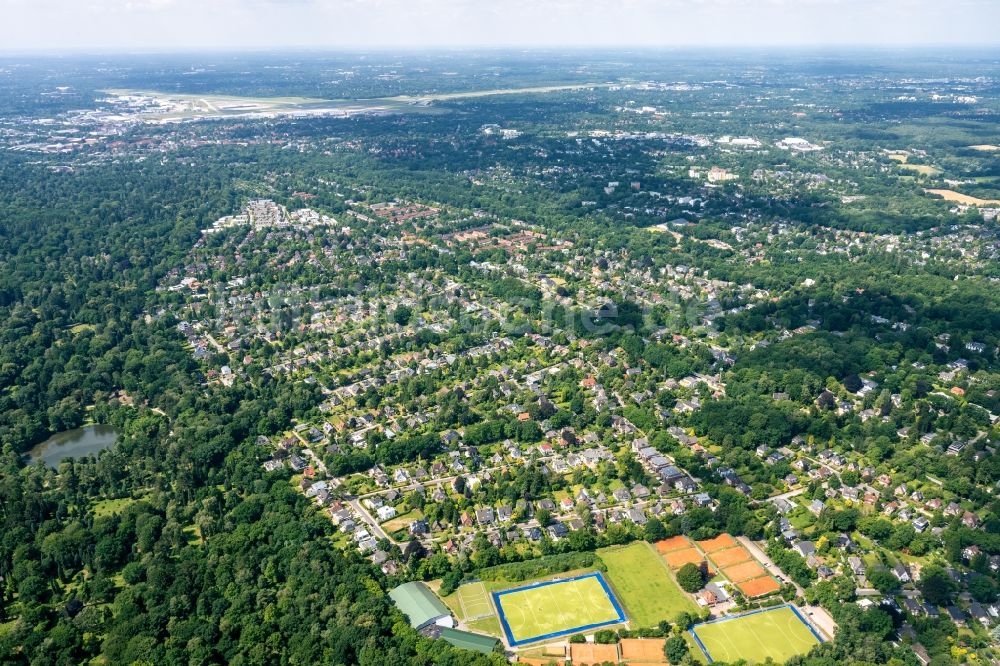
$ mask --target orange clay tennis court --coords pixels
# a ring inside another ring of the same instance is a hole
[[[613,644],[581,643],[583,644],[572,643],[570,646],[572,662],[576,664],[593,664],[597,663],[610,662],[614,663],[618,661],[618,652],[617,645]]]
[[[655,545],[656,549],[661,555],[670,552],[687,549],[693,547],[691,542],[686,536],[676,536],[657,542]]]
[[[738,544],[733,537],[726,532],[712,539],[704,540],[696,542],[698,546],[705,552],[710,554],[723,549],[731,548]]]
[[[663,557],[672,569],[680,569],[684,564],[691,563],[699,564],[703,562],[705,558],[696,548],[689,548],[684,550],[670,552],[663,555]]]
[[[780,584],[775,580],[769,576],[762,577],[738,583],[737,586],[744,595],[749,598],[753,598],[763,596],[780,590]]]
[[[749,561],[754,558],[742,547],[738,546],[737,547],[714,552],[710,556],[712,563],[721,568],[732,566],[740,563]]]
[[[738,583],[760,577],[766,575],[766,570],[759,564],[755,561],[749,561],[726,568],[722,570],[723,574],[733,582]]]
[[[651,663],[661,663],[664,659],[664,647],[665,639],[661,638],[657,639],[646,639],[622,638],[619,644],[621,651],[621,660],[626,661],[639,661]]]

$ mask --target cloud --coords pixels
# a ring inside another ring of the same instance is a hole
[[[243,49],[287,47],[329,48],[576,45],[613,46],[888,44],[968,43],[998,45],[995,28],[1000,22],[1000,2],[993,0],[776,0],[393,0],[0,0],[7,27],[2,42],[7,50],[60,47],[82,49],[134,48]]]

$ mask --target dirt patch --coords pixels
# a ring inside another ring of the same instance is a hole
[[[687,549],[693,547],[691,542],[686,536],[676,536],[657,542],[655,545],[657,551],[661,554]]]
[[[766,576],[738,583],[737,586],[746,597],[751,598],[762,596],[778,591],[780,588],[780,584],[769,576]]]
[[[733,537],[726,532],[714,538],[706,540],[698,541],[697,544],[703,551],[710,554],[716,551],[734,547],[738,544]]]
[[[732,581],[738,583],[760,577],[766,575],[766,570],[759,564],[755,561],[749,561],[722,570],[724,575]]]

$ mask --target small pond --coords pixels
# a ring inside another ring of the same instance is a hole
[[[49,467],[56,468],[64,458],[78,459],[87,456],[91,456],[111,446],[117,441],[118,433],[113,427],[104,425],[90,425],[58,433],[32,448],[28,453],[32,463],[36,462],[40,459]]]

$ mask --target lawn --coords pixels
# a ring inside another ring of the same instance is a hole
[[[138,500],[131,498],[120,498],[118,499],[111,499],[99,500],[92,505],[91,510],[96,518],[104,517],[120,513],[126,508]]]
[[[482,582],[473,582],[461,586],[455,593],[463,610],[463,615],[466,620],[473,620],[485,618],[493,616],[493,610],[486,587]]]
[[[801,531],[810,528],[816,522],[814,517],[806,508],[796,508],[788,517],[790,524],[796,529]]]
[[[600,627],[625,622],[624,614],[600,573],[592,573],[583,576],[528,585],[493,593],[494,603],[499,612],[501,623],[510,645],[515,646],[540,640],[562,636]]]
[[[381,524],[382,528],[388,533],[391,533],[407,529],[410,523],[416,520],[423,518],[423,515],[419,509],[414,509],[406,513],[399,514],[395,517]]]
[[[820,641],[791,605],[772,609],[752,612],[741,616],[714,621],[697,625],[690,630],[711,661],[735,662],[742,659],[752,663],[762,663],[769,658],[779,663],[785,662],[792,657],[807,652]]]
[[[490,635],[499,638],[503,635],[499,620],[494,614],[488,617],[470,621],[466,623],[469,629],[474,632]]]
[[[900,169],[915,172],[921,175],[926,175],[931,176],[939,174],[940,170],[935,167],[928,165],[904,164],[899,166]]]
[[[680,611],[697,612],[699,608],[677,585],[663,560],[648,542],[635,542],[623,547],[612,547],[599,550],[598,554],[607,566],[607,578],[627,610],[634,624],[633,628],[654,626],[662,620],[673,621]]]

